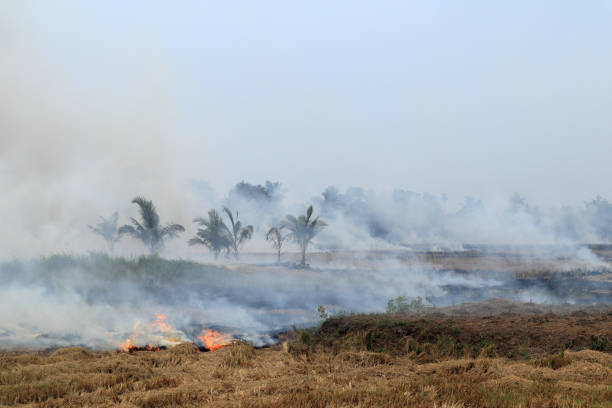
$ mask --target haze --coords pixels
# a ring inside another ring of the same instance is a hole
[[[0,4],[0,215],[5,225],[0,234],[0,255],[9,256],[33,251],[82,249],[80,238],[87,225],[115,210],[131,211],[129,200],[142,194],[158,202],[165,218],[188,224],[194,215],[206,212],[189,186],[194,181],[207,181],[222,197],[240,180],[256,183],[279,181],[288,189],[292,202],[303,204],[330,185],[364,187],[387,193],[395,188],[447,195],[451,203],[461,203],[465,195],[501,202],[516,191],[538,206],[582,205],[599,194],[612,199],[612,75],[612,3],[608,1],[473,2],[469,8],[444,2],[286,1],[160,2],[5,1]]]

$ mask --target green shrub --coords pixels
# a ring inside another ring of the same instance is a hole
[[[602,337],[598,337],[592,336],[591,338],[591,342],[589,347],[591,350],[602,351],[611,351],[612,349],[612,342],[611,342],[606,338]]]
[[[408,313],[420,310],[425,307],[423,300],[420,296],[413,299],[409,301],[407,297],[403,296],[399,296],[399,297],[389,300],[387,304],[387,313]]]

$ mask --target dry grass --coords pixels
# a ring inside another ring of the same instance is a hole
[[[0,351],[0,406],[59,407],[199,407],[203,406],[253,408],[258,407],[446,407],[612,407],[612,355],[608,349],[612,331],[609,314],[573,316],[519,316],[459,319],[367,315],[330,319],[313,331],[291,331],[281,346],[257,350],[245,343],[239,342],[212,352],[201,352],[190,343],[157,352],[139,351],[129,354],[114,352],[96,352],[79,348],[67,348],[48,352]],[[525,354],[509,355],[507,346],[499,347],[500,342],[525,345]],[[591,334],[597,334],[598,342],[589,341]]]
[[[387,354],[363,351],[344,351],[336,354],[322,349],[313,349],[307,354],[283,352],[282,347],[254,350],[246,344],[239,343],[213,352],[202,353],[189,344],[158,352],[137,352],[131,355],[112,352],[92,352],[78,348],[62,349],[50,354],[24,353],[4,353],[0,355],[0,406],[62,407],[104,407],[109,406],[132,407],[195,407],[204,406],[227,407],[314,407],[382,406],[447,407],[489,406],[508,407],[609,407],[612,400],[612,355],[600,352],[587,350],[577,352],[567,351],[550,359],[522,362],[499,358],[463,358],[421,363],[405,355],[393,357]],[[556,359],[563,359],[563,364],[552,363]]]
[[[252,361],[255,356],[255,351],[252,345],[242,342],[235,342],[229,347],[229,351],[225,353],[219,367],[224,368],[247,367],[252,365]]]

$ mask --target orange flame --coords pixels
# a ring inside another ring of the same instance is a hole
[[[175,344],[181,342],[181,336],[173,329],[171,325],[166,322],[166,316],[156,313],[156,320],[145,326],[140,323],[134,324],[133,333],[126,340],[118,345],[119,349],[125,352],[131,352],[137,349],[141,346],[144,350],[156,351],[160,349],[159,347],[153,344],[146,344],[142,347],[143,340],[148,339],[150,342],[151,337],[158,339],[155,343],[160,344]]]
[[[208,350],[213,351],[228,345],[232,342],[232,336],[228,334],[223,334],[217,331],[203,327],[201,334],[198,338],[204,345]]]
[[[122,343],[118,346],[125,352],[129,352],[133,347],[132,343],[131,345],[132,340],[129,338]]]
[[[159,330],[165,333],[172,331],[172,327],[165,321],[166,317],[162,314],[156,313],[155,316],[156,316],[156,320],[149,325],[153,328],[156,324],[159,328]]]

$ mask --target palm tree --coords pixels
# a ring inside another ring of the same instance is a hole
[[[280,262],[280,258],[281,250],[283,243],[288,237],[282,235],[282,230],[283,226],[277,226],[270,228],[266,235],[266,240],[272,243],[273,248],[277,249],[277,264],[281,263]]]
[[[165,239],[177,237],[179,233],[184,232],[185,228],[179,224],[168,224],[163,227],[160,225],[159,216],[153,202],[142,197],[136,197],[131,202],[138,205],[140,214],[140,221],[131,218],[132,225],[123,225],[119,230],[119,235],[127,234],[132,236],[133,238],[141,240],[145,245],[149,247],[151,254],[155,254],[163,248]]]
[[[105,219],[104,217],[100,217],[102,221],[94,226],[89,225],[89,228],[95,233],[101,236],[106,242],[110,251],[111,255],[114,251],[114,245],[120,238],[117,227],[119,214],[115,211],[109,219]]]
[[[229,230],[218,213],[215,209],[211,209],[208,213],[208,219],[200,217],[195,218],[193,221],[206,228],[199,228],[195,237],[192,238],[187,242],[191,245],[204,245],[212,251],[217,259],[220,252],[225,249],[229,251],[231,244],[231,234]]]
[[[238,212],[236,212],[236,216],[235,221],[230,210],[225,206],[224,211],[227,215],[231,223],[231,229],[229,229],[230,234],[231,246],[234,253],[234,257],[238,260],[239,252],[239,247],[243,242],[252,238],[253,232],[253,227],[254,226],[250,225],[243,227],[241,223],[238,218]]]
[[[300,266],[305,267],[306,265],[306,253],[308,245],[315,235],[323,229],[327,224],[318,217],[311,221],[311,217],[313,212],[313,208],[311,204],[307,209],[306,216],[302,216],[296,217],[292,215],[287,215],[281,227],[288,229],[290,233],[286,237],[292,240],[300,246],[301,250],[301,261]]]

